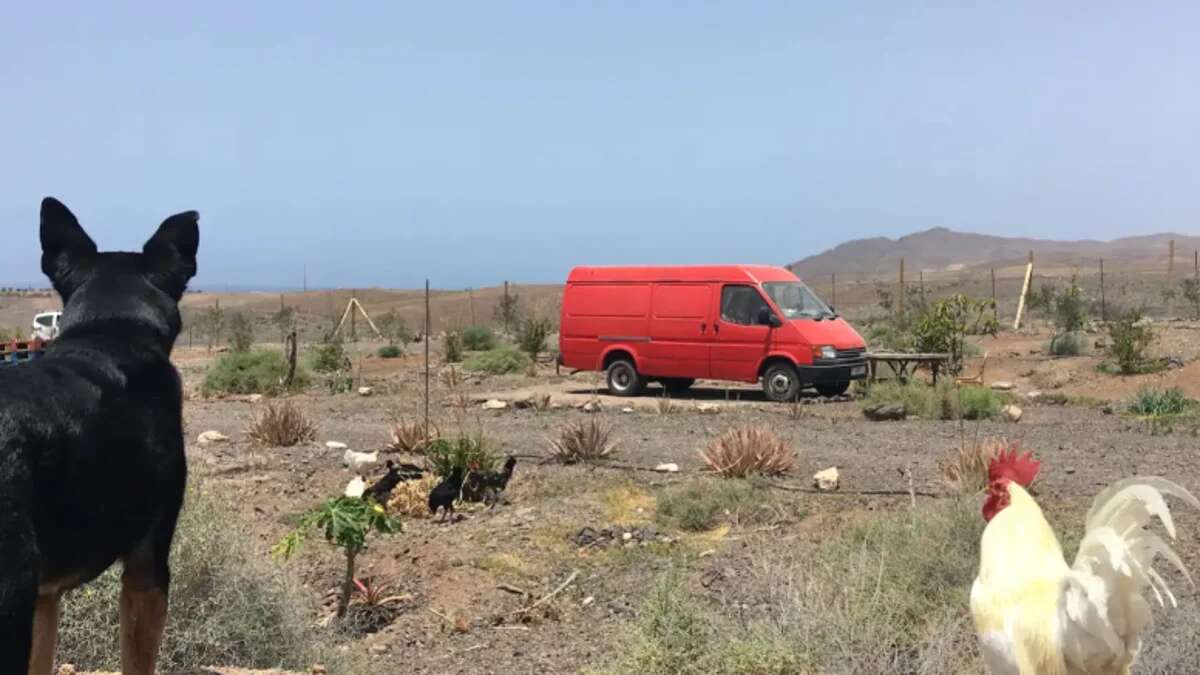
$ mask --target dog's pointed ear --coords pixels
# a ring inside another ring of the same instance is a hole
[[[81,226],[72,212],[54,197],[47,197],[42,201],[40,213],[40,237],[43,251],[41,264],[43,271],[65,300],[75,286],[81,272],[97,254],[97,246]]]
[[[146,243],[143,248],[143,255],[153,282],[159,287],[177,300],[182,296],[190,279],[196,274],[197,268],[196,258],[199,244],[198,212],[194,211],[186,211],[169,217],[162,223],[157,231]]]

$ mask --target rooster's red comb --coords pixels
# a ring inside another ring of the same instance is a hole
[[[1010,480],[1024,487],[1028,487],[1038,475],[1041,463],[1033,458],[1032,450],[1020,455],[1020,442],[1012,442],[1007,450],[1002,449],[1000,453],[989,461],[989,482],[1004,478]]]

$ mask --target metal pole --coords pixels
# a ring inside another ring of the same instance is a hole
[[[1175,240],[1169,240],[1169,250],[1167,280],[1168,300],[1167,316],[1171,319],[1174,315],[1174,303],[1175,285],[1174,281],[1175,275]]]
[[[430,325],[432,322],[430,318],[430,280],[426,279],[425,282],[425,427],[426,435],[430,430]]]
[[[905,260],[901,258],[899,264],[899,275],[897,296],[894,302],[897,322],[903,319],[904,306],[905,284],[904,280],[905,274]]]
[[[1103,258],[1100,258],[1099,262],[1100,280],[1102,322],[1107,322],[1106,293],[1104,265]]]
[[[990,271],[991,279],[991,291],[993,307],[993,317],[998,323],[998,309],[995,270],[993,266]]]
[[[836,273],[831,273],[831,301],[835,309],[837,305],[836,284]]]

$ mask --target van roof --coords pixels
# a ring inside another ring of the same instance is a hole
[[[765,265],[677,265],[670,266],[583,266],[572,269],[566,283],[601,282],[666,282],[675,281],[698,282],[742,282],[755,283],[775,281],[798,281],[798,276],[784,267]]]

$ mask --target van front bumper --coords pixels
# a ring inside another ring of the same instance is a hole
[[[801,382],[806,385],[831,384],[866,379],[868,374],[867,362],[864,358],[860,363],[852,363],[833,365],[825,365],[817,364],[796,366]]]

